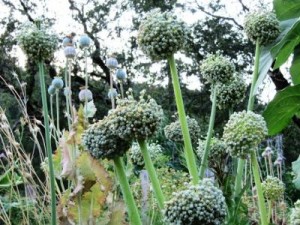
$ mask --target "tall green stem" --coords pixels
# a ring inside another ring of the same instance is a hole
[[[259,71],[259,67],[260,49],[260,45],[257,41],[256,45],[254,70],[253,74],[251,86],[249,97],[247,110],[250,111],[252,111],[253,110],[255,97],[254,94],[254,90],[258,76]],[[235,187],[234,194],[236,198],[240,193],[242,189],[242,182],[243,172],[245,165],[245,160],[243,159],[239,159],[238,161],[238,165],[236,178],[235,183]]]
[[[199,180],[195,156],[193,150],[187,122],[184,106],[181,92],[179,80],[178,76],[175,62],[174,55],[170,55],[172,56],[168,57],[168,62],[170,66],[171,73],[174,91],[177,108],[178,113],[182,131],[184,142],[184,152],[187,163],[188,171],[189,169],[189,174],[191,175],[193,184],[198,184]]]
[[[45,132],[46,146],[47,153],[49,166],[50,183],[51,201],[51,225],[56,225],[56,199],[55,184],[54,167],[53,169],[52,151],[51,147],[50,130],[49,126],[48,109],[45,83],[44,70],[43,61],[39,61],[38,63],[41,92],[43,109],[44,121]]]
[[[55,92],[56,96],[56,116],[57,128],[57,132],[59,136],[60,134],[60,128],[59,113],[59,89],[56,89],[56,94]]]
[[[254,179],[258,197],[258,203],[261,221],[261,225],[268,225],[267,215],[268,217],[265,201],[262,190],[258,163],[255,151],[251,151],[251,157],[252,171]],[[255,58],[255,63],[253,76],[251,86],[248,104],[247,110],[252,111],[254,107],[255,95],[254,91],[256,83],[258,78],[259,72],[260,45],[258,40],[256,43]],[[235,186],[235,196],[236,196],[240,193],[242,182],[241,183],[245,160],[239,159],[237,175]]]
[[[71,117],[70,113],[69,100],[69,96],[67,93],[65,96],[66,100],[67,115],[68,127],[70,132],[71,128],[71,122],[70,115]],[[65,78],[64,76],[65,82],[65,88],[68,90],[66,91],[70,91],[69,83],[68,82],[68,77],[69,65],[69,61],[67,58],[65,68]]]
[[[138,209],[136,205],[130,188],[126,175],[124,168],[123,162],[121,158],[119,157],[118,157],[114,159],[114,161],[115,169],[117,174],[120,185],[124,199],[125,202],[127,206],[129,219],[132,225],[142,225],[142,224]]]
[[[216,106],[217,88],[218,88],[216,84],[213,88],[212,105],[210,119],[209,126],[207,134],[207,136],[205,144],[204,153],[201,161],[200,170],[200,180],[202,180],[204,176],[205,171],[207,167],[207,160],[210,150],[210,143],[212,136],[214,125],[215,118],[216,112]]]
[[[251,152],[251,157],[252,171],[254,178],[258,199],[258,203],[260,215],[261,225],[268,225],[268,216],[266,208],[265,201],[262,190],[260,177],[259,170],[259,166],[257,160],[256,154],[254,150],[252,151]]]
[[[149,174],[150,179],[153,187],[156,198],[158,202],[159,208],[162,210],[164,207],[164,197],[159,180],[158,180],[156,172],[154,167],[149,153],[147,149],[147,145],[146,140],[138,140],[138,141],[145,164],[146,169]]]

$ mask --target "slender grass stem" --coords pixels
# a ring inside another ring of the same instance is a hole
[[[44,68],[43,61],[39,61],[38,63],[39,73],[41,92],[43,109],[44,121],[45,132],[46,146],[47,153],[49,166],[50,183],[51,201],[51,225],[56,225],[56,200],[55,181],[54,170],[52,156],[51,142],[50,135],[49,120],[48,113],[48,109],[46,93],[45,81],[44,72]]]
[[[130,220],[130,224],[137,225],[142,225],[142,223],[137,206],[136,205],[130,188],[126,175],[124,168],[123,162],[121,158],[119,157],[118,157],[114,159],[114,162],[115,168],[119,182],[125,202],[127,206],[129,219]]]
[[[156,172],[152,161],[148,150],[147,149],[147,145],[146,140],[138,140],[141,152],[142,153],[145,164],[146,169],[149,174],[150,179],[154,190],[155,196],[158,202],[158,205],[161,210],[164,208],[164,203],[165,199],[163,194],[159,180],[158,180]]]
[[[174,55],[170,55],[172,56],[168,57],[168,61],[170,68],[175,97],[180,122],[184,141],[184,154],[187,162],[187,166],[189,171],[190,176],[191,174],[193,184],[198,184],[199,180],[195,156],[193,150],[187,122],[186,115],[183,102],[180,86]]]
[[[258,199],[258,203],[260,215],[261,225],[267,225],[269,224],[267,219],[268,215],[267,212],[264,198],[262,189],[259,171],[259,166],[257,160],[256,153],[255,151],[251,151],[251,157],[252,171],[255,183]]]
[[[216,106],[217,88],[218,88],[216,84],[213,88],[212,105],[210,119],[209,126],[206,139],[204,151],[203,156],[201,161],[200,170],[200,179],[201,181],[204,177],[205,171],[207,167],[207,161],[210,150],[210,144],[212,136],[214,125],[215,118],[216,112]]]

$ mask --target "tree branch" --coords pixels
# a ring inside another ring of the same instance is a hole
[[[241,30],[243,30],[243,26],[238,23],[234,18],[230,17],[221,16],[213,14],[205,10],[205,8],[198,3],[197,0],[195,0],[195,2],[197,5],[199,9],[199,10],[212,17],[213,17],[217,18],[231,21]]]
[[[243,0],[238,0],[238,1],[241,5],[242,6],[242,10],[245,12],[249,12],[250,11],[248,7],[241,1]]]

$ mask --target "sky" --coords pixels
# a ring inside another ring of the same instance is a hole
[[[56,0],[46,1],[45,6],[41,0],[33,0],[38,4],[40,9],[34,17],[37,18],[46,13],[51,17],[56,19],[56,22],[53,27],[54,31],[62,36],[71,32],[75,31],[78,35],[83,34],[83,27],[72,19],[72,13],[69,8],[69,4],[67,0]],[[228,16],[235,18],[242,26],[243,22],[243,16],[240,15],[242,8],[238,0],[221,0],[226,6],[225,10],[221,10],[217,15]],[[107,45],[112,52],[117,52],[125,46],[130,34],[122,33],[122,39],[116,40],[105,40],[108,34],[104,32],[105,33],[100,34],[99,38],[105,41],[105,45]],[[193,23],[200,19],[204,18],[206,14],[198,13],[193,15],[188,12],[177,11],[177,16],[189,24]],[[265,82],[266,87],[262,87],[263,93],[262,98],[265,102],[273,98],[275,92],[271,82]],[[188,87],[191,89],[199,89],[201,85],[198,77],[195,75],[189,77],[183,76],[183,82],[187,83]],[[109,25],[112,27],[118,23],[119,24],[130,27],[133,14],[131,11],[123,12],[122,18],[118,21]],[[190,7],[197,7],[194,1],[198,1],[198,4],[205,7],[210,1],[206,0],[178,0],[178,3],[182,3],[190,5]],[[259,0],[249,1],[243,1],[251,10],[255,10],[257,7]],[[62,49],[56,53],[57,63],[62,65],[64,57]],[[20,49],[16,48],[14,53],[19,56],[21,64],[25,64],[25,58]],[[0,11],[2,16],[0,18],[9,14],[6,8],[2,6],[0,1]],[[154,72],[160,69],[156,64],[150,69]],[[134,81],[143,82],[146,80],[140,77]],[[84,0],[76,0],[76,4],[84,3]],[[272,0],[264,0],[264,4],[270,4]],[[20,14],[18,15],[14,15],[26,20],[26,18]],[[91,64],[90,60],[89,64]]]

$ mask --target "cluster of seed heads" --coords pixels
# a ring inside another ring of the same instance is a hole
[[[226,208],[225,199],[221,190],[214,186],[213,182],[209,179],[203,179],[200,185],[193,186],[189,186],[187,189],[173,194],[173,197],[170,201],[166,202],[164,213],[164,217],[167,222],[172,225],[197,225],[201,224],[216,225],[220,225],[224,224],[226,213]]]
[[[158,105],[154,99],[149,96],[147,98],[145,95],[145,91],[142,91],[140,94],[139,100],[135,100],[130,90],[128,93],[128,97],[124,99],[118,99],[117,104],[118,104],[115,110],[111,110],[109,114],[109,118],[114,126],[113,128],[117,131],[119,136],[126,139],[131,139],[142,140],[146,139],[150,137],[158,130],[163,114],[162,108]]]
[[[170,12],[161,12],[154,9],[141,24],[139,28],[138,37],[138,43],[142,51],[153,60],[159,60],[166,59],[170,56],[184,47],[186,43],[187,37],[187,26],[182,22],[177,20],[176,16]]]
[[[173,122],[170,124],[166,126],[165,125],[164,131],[166,138],[175,142],[183,142],[183,137],[180,122],[178,119],[177,121]],[[191,139],[193,143],[197,143],[197,142],[199,138],[201,129],[197,121],[194,119],[188,116],[186,117],[189,130],[191,137]]]
[[[130,148],[131,142],[127,140],[121,139],[114,129],[111,123],[110,118],[106,117],[104,119],[99,121],[96,123],[91,125],[83,134],[82,138],[82,142],[84,146],[91,154],[94,158],[101,159],[107,158],[108,159],[113,159],[117,157],[121,156]]]
[[[200,67],[201,73],[208,83],[213,84],[225,84],[231,81],[233,77],[233,75],[235,71],[235,67],[233,63],[230,60],[223,56],[218,53],[214,55],[210,55],[203,61],[201,66]]]
[[[229,120],[225,126],[224,131],[223,138],[227,145],[230,153],[233,157],[247,158],[248,154],[255,150],[255,149],[265,137],[267,134],[267,128],[266,123],[264,119],[261,115],[250,112],[243,111],[241,112],[235,113],[231,115]]]
[[[144,161],[143,156],[141,152],[140,147],[137,142],[133,142],[133,143],[129,151],[129,156],[133,164],[139,166],[144,166]],[[158,144],[154,143],[150,143],[149,145],[148,143],[147,149],[152,159],[158,157],[162,154],[162,147]]]
[[[224,141],[217,138],[212,138],[210,142],[210,150],[208,158],[209,166],[212,167],[214,166],[211,166],[217,162],[219,162],[225,158],[228,153],[228,148],[225,142]],[[199,158],[202,158],[204,154],[205,145],[206,141],[199,140],[197,151],[197,154]]]
[[[245,20],[244,27],[246,33],[248,37],[252,42],[256,43],[257,42],[257,40],[260,45],[267,45],[271,43],[278,37],[280,33],[279,22],[275,14],[271,12],[266,12],[258,11],[248,15]]]
[[[43,26],[39,29],[36,25],[33,24],[29,25],[25,25],[18,36],[19,45],[26,54],[28,58],[34,61],[38,62],[38,61],[47,59],[52,58],[54,53],[57,48],[58,44],[58,38],[57,36],[46,31],[46,30]]]
[[[278,200],[283,197],[285,186],[283,182],[279,179],[276,177],[271,176],[267,176],[266,180],[262,183],[262,187],[264,195],[266,199],[275,201]]]
[[[218,108],[221,109],[228,109],[232,108],[244,100],[247,87],[244,81],[239,77],[237,77],[233,79],[233,80],[226,84],[220,84],[218,85],[216,99]]]
[[[300,200],[297,200],[294,205],[295,205],[295,208],[293,208],[290,216],[290,224],[293,225],[300,225]]]

